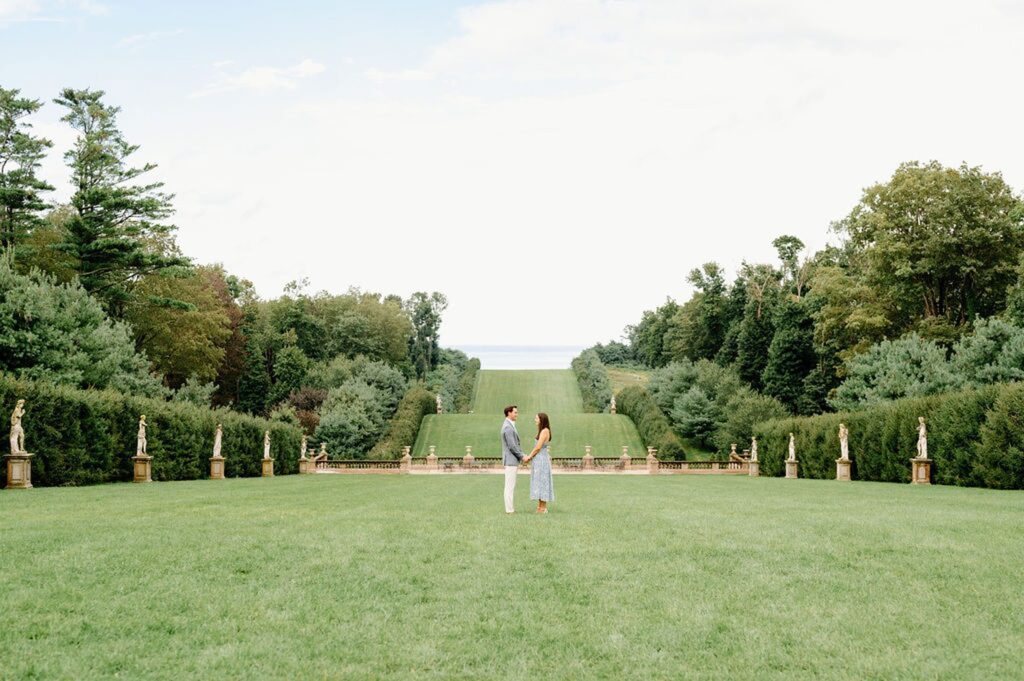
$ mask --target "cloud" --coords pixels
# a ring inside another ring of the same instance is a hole
[[[160,31],[154,31],[146,33],[135,34],[121,39],[117,44],[118,47],[137,47],[144,44],[158,41],[162,39],[179,35],[185,32],[181,29],[176,30]]]
[[[70,9],[73,14],[84,14],[93,16],[102,15],[109,13],[109,7],[93,0],[58,0],[46,3],[36,0],[0,0],[0,28],[10,24],[21,22],[42,22],[59,23],[68,21],[74,17],[68,15],[66,11]]]
[[[41,10],[40,3],[34,0],[0,0],[0,27],[12,23],[34,19]]]
[[[392,81],[422,81],[431,80],[435,75],[423,69],[408,69],[397,71],[386,71],[375,69],[370,69],[365,72],[366,77],[371,80],[377,82]]]
[[[251,67],[236,73],[231,73],[226,70],[233,62],[229,61],[218,62],[213,66],[218,72],[217,77],[203,88],[190,94],[193,98],[240,90],[248,90],[258,92],[267,92],[283,89],[295,89],[299,80],[322,73],[327,69],[323,64],[307,58],[295,66],[287,67]]]

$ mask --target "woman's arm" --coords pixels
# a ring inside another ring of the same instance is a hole
[[[543,446],[550,439],[550,431],[546,428],[542,430],[535,446],[529,455],[524,459],[524,463],[530,460],[540,451]]]

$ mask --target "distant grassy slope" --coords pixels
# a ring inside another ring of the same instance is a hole
[[[580,414],[584,412],[583,402],[575,376],[570,370],[522,371],[509,370],[505,371],[479,371],[472,409],[475,414],[489,414],[502,416],[505,405],[516,404],[524,417],[529,415],[530,424],[534,414],[540,411],[553,415]]]
[[[629,369],[624,369],[612,367],[607,367],[608,376],[612,384],[613,393],[617,393],[624,388],[636,385],[646,386],[650,376],[649,372]]]
[[[554,457],[578,457],[584,455],[584,445],[592,445],[594,456],[619,456],[623,445],[629,446],[632,457],[647,455],[634,425],[628,417],[603,414],[551,414],[553,437],[551,452]],[[426,456],[430,445],[436,445],[438,456],[464,456],[466,444],[472,446],[475,456],[500,456],[500,430],[504,418],[500,410],[497,414],[449,415],[429,415],[424,417],[414,450],[414,456]],[[518,427],[524,451],[533,445],[536,432],[532,412],[523,411]]]

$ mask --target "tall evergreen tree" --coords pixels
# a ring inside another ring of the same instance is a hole
[[[447,298],[439,292],[428,294],[424,292],[415,292],[405,304],[413,325],[413,335],[410,341],[410,356],[418,377],[423,378],[436,367],[439,354],[439,331],[442,313],[447,307]]]
[[[51,140],[31,135],[31,125],[25,119],[39,110],[42,102],[19,97],[20,90],[0,88],[0,245],[8,262],[13,262],[18,248],[34,228],[44,223],[42,212],[48,207],[42,195],[54,188],[36,175],[47,150],[52,146]]]
[[[762,375],[763,392],[778,399],[792,411],[798,411],[806,377],[815,368],[815,357],[813,347],[813,322],[800,302],[789,300],[778,305],[775,313],[774,334],[768,352],[767,362]]]
[[[102,100],[104,92],[66,88],[55,101],[67,110],[61,120],[79,132],[79,136],[74,145],[65,155],[75,190],[71,202],[75,212],[67,224],[67,240],[63,247],[76,259],[81,283],[91,293],[100,298],[111,313],[120,317],[132,295],[132,286],[143,275],[160,271],[168,267],[188,264],[187,260],[177,255],[173,240],[174,227],[164,222],[172,213],[171,195],[162,192],[163,182],[136,184],[136,180],[155,168],[154,163],[132,168],[127,160],[139,147],[128,143],[117,126],[118,107],[107,106]]]

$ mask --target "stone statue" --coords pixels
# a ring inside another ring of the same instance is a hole
[[[794,434],[790,432],[789,437],[789,452],[788,461],[796,461],[796,451]]]
[[[270,459],[270,430],[266,430],[264,436],[264,459]]]
[[[21,423],[24,412],[25,399],[18,399],[16,406],[11,415],[10,448],[12,455],[20,454],[25,452],[24,439],[24,432]]]
[[[738,455],[736,450],[737,444],[735,443],[731,443],[731,445],[730,458],[735,459]]]
[[[307,436],[303,435],[301,439],[300,452],[300,459],[306,459],[307,449]]]
[[[610,413],[612,414],[616,414],[617,412],[617,408],[615,395],[613,394],[611,398],[610,409]]]
[[[218,424],[216,429],[215,436],[213,451],[213,457],[221,457],[222,439],[222,424]]]
[[[752,437],[751,447],[750,452],[750,460],[757,463],[758,459],[757,442],[756,437]]]
[[[927,444],[927,430],[924,417],[923,416],[919,418],[918,434],[917,451],[917,458],[922,459],[928,459]]]
[[[145,415],[140,416],[137,438],[137,449],[136,456],[147,456],[146,419]]]
[[[839,436],[841,451],[841,460],[849,460],[848,433],[848,430],[844,423],[840,423],[839,428]]]
[[[442,396],[439,392],[436,396],[436,414],[443,414]]]

